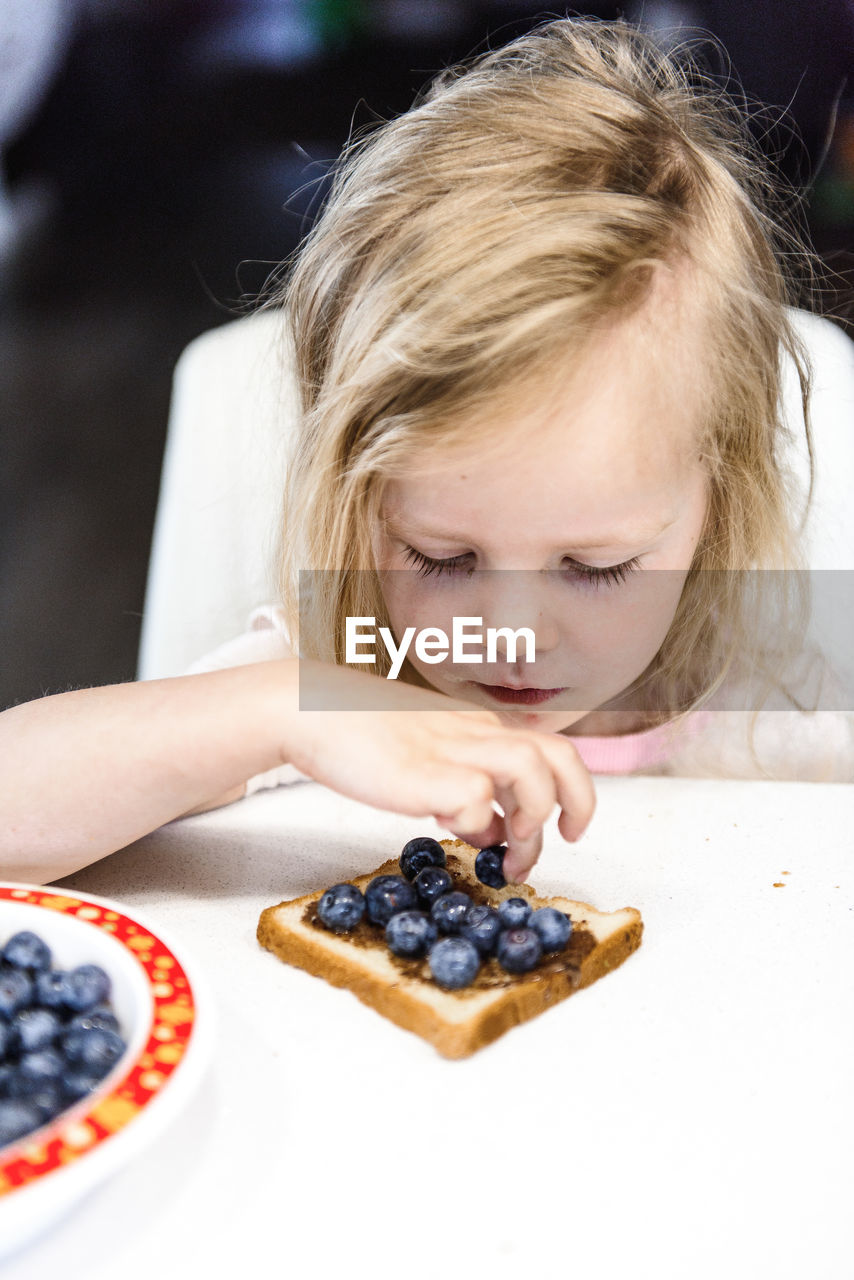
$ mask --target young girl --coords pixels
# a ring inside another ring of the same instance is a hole
[[[780,414],[782,358],[791,358],[806,398],[807,372],[780,263],[787,242],[767,212],[766,186],[736,110],[626,25],[561,19],[439,80],[414,110],[353,145],[339,170],[331,197],[278,299],[301,391],[283,519],[282,602],[257,614],[252,631],[179,678],[55,695],[0,715],[3,875],[43,882],[75,870],[180,815],[212,807],[300,773],[375,806],[436,820],[477,845],[507,841],[507,875],[521,880],[538,857],[544,823],[557,805],[562,837],[577,840],[593,816],[592,772],[713,772],[788,777],[854,777],[849,719],[806,711],[786,682],[801,641],[791,625],[771,636],[756,627],[757,570],[798,568],[800,519]],[[531,630],[536,651],[512,654],[506,638],[477,667],[454,656],[438,664],[428,645],[409,649],[397,680],[381,647],[374,663],[346,661],[347,620],[372,619],[400,645],[408,627],[451,630],[454,618],[474,616],[498,628]],[[758,675],[800,709],[771,712],[750,741],[744,728],[756,706],[734,695]],[[832,744],[817,754],[815,725]]]

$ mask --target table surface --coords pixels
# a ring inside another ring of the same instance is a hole
[[[184,945],[208,980],[216,1009],[216,1046],[210,1070],[190,1106],[149,1150],[3,1269],[8,1280],[143,1278],[267,1272],[324,1274],[386,1255],[396,1275],[525,1275],[589,1273],[680,1280],[841,1275],[851,1255],[854,1149],[854,786],[635,777],[599,779],[597,815],[578,846],[564,845],[553,826],[531,882],[538,890],[590,901],[602,909],[636,906],[645,918],[644,945],[620,970],[466,1060],[452,1063],[357,1001],[260,950],[254,934],[262,907],[374,868],[416,833],[442,834],[431,824],[376,812],[309,782],[260,794],[221,811],[179,821],[61,883],[118,900]]]

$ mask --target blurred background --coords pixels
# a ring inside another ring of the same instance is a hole
[[[509,40],[542,18],[580,11],[510,0],[0,0],[0,707],[67,688],[133,679],[174,362],[191,338],[238,315],[263,286],[272,267],[295,248],[322,201],[324,175],[353,125],[398,114],[435,71],[459,58]],[[762,130],[762,143],[804,192],[806,229],[837,282],[825,302],[854,331],[854,0],[648,0],[620,6],[594,3],[579,12],[640,22],[665,41],[700,27],[722,41],[746,94],[789,113],[789,122]],[[728,74],[712,51],[710,69]]]

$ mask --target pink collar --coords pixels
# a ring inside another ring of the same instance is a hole
[[[690,714],[680,725],[666,724],[647,730],[619,736],[577,736],[567,735],[577,749],[583,762],[592,773],[605,774],[627,774],[662,763],[669,757],[678,741],[686,736],[694,736],[707,722],[712,713],[702,710]]]

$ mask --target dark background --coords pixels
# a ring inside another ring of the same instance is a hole
[[[575,10],[504,0],[58,0],[67,26],[40,89],[0,150],[7,216],[0,248],[0,707],[71,687],[133,679],[174,362],[193,336],[234,317],[263,286],[271,267],[294,249],[322,198],[324,172],[355,124],[402,112],[433,72],[464,55],[505,42],[541,18]],[[664,27],[701,27],[720,38],[748,95],[790,112],[789,122],[770,129],[762,141],[804,193],[806,229],[837,282],[824,301],[854,330],[854,261],[854,0],[695,0],[688,4],[648,0],[642,5],[592,4],[581,12]],[[0,89],[16,55],[14,20],[23,0],[0,0]],[[710,67],[721,70],[720,57],[710,50]]]

